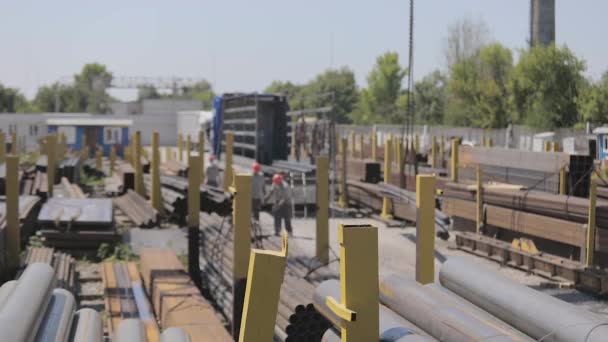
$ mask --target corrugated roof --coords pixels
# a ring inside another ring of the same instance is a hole
[[[71,117],[67,118],[50,118],[46,120],[47,125],[54,126],[130,126],[133,124],[133,120],[129,119],[123,119],[107,117]]]

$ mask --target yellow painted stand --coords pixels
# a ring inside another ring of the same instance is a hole
[[[19,222],[19,181],[18,177],[19,159],[16,155],[10,155],[6,157],[6,182],[5,186],[6,190],[6,229],[7,239],[6,243],[8,263],[11,269],[15,270],[19,267],[20,263],[21,244]]]
[[[333,297],[327,297],[326,304],[335,314],[342,319],[343,323],[340,328],[342,341],[351,342],[363,342],[378,341],[379,331],[379,286],[378,263],[378,232],[376,227],[370,226],[341,225],[339,227],[338,236],[340,247],[340,268],[341,298],[340,303]]]
[[[395,141],[394,145],[395,151],[394,156],[395,154],[395,160],[399,170],[401,171],[402,164],[403,150],[402,139],[398,137]]]
[[[482,141],[481,143],[482,147],[486,147],[487,143],[486,141],[486,137],[484,136],[482,137]]]
[[[350,133],[349,135],[351,144],[350,155],[351,158],[355,158],[356,150],[356,144],[355,135],[354,131],[350,131]]]
[[[487,147],[493,147],[493,142],[492,138],[488,138],[487,141]]]
[[[476,172],[476,176],[477,180],[476,185],[477,189],[476,194],[476,233],[480,235],[480,231],[483,224],[483,185],[482,187],[483,182],[481,166],[477,165]]]
[[[243,311],[238,342],[252,342],[273,341],[274,331],[278,309],[281,285],[283,281],[284,273],[286,265],[287,249],[287,237],[283,234],[283,243],[281,251],[273,251],[253,249],[250,254],[250,260],[248,268],[247,281]]]
[[[240,330],[243,306],[248,269],[250,260],[251,238],[252,174],[237,173],[234,177],[234,187],[230,189],[234,194],[233,208],[234,243],[233,249],[233,336],[240,336],[239,330]]]
[[[226,142],[225,151],[225,156],[224,179],[224,188],[227,192],[232,184],[233,178],[233,155],[234,133],[226,133],[225,138]]]
[[[47,173],[48,195],[49,198],[53,196],[53,191],[55,180],[56,159],[57,145],[57,137],[55,134],[51,134],[46,138],[47,144],[46,148],[47,160]]]
[[[97,170],[102,170],[102,151],[101,147],[98,147],[96,151],[95,158],[95,166]]]
[[[67,138],[63,132],[61,132],[60,136],[59,151],[58,156],[61,160],[62,159],[66,156],[65,155],[67,148]]]
[[[326,156],[318,156],[316,159],[316,204],[317,208],[316,217],[316,256],[321,264],[327,264],[329,261],[329,158]]]
[[[347,139],[343,138],[341,141],[341,153],[342,173],[340,176],[340,192],[338,202],[338,208],[347,208],[349,201],[348,197],[347,180],[347,157],[348,153],[347,152],[348,147]]]
[[[159,132],[152,132],[152,137],[151,141],[152,145],[151,176],[151,192],[150,194],[152,207],[156,209],[158,213],[162,215],[164,208],[162,197],[160,179],[160,162],[159,139]],[[194,161],[193,160],[189,160],[189,163]]]
[[[435,233],[435,199],[436,181],[434,175],[418,175],[416,178],[416,196],[417,216],[416,229],[417,233],[416,246],[416,280],[422,284],[434,283],[434,255]]]
[[[416,153],[419,153],[420,151],[420,141],[419,136],[420,135],[416,134],[414,136],[414,149]]]
[[[183,160],[183,153],[184,145],[183,136],[182,134],[178,134],[178,159],[181,163]]]
[[[371,152],[372,156],[371,157],[373,161],[377,161],[377,134],[375,126],[372,130],[371,137],[370,142],[371,140]]]
[[[445,155],[445,140],[444,136],[441,136],[439,148],[439,154],[440,162],[439,167],[442,168],[444,167]]]
[[[116,163],[116,150],[115,146],[111,146],[110,149],[110,164],[109,175],[112,176],[114,172],[114,170]]]
[[[391,166],[392,162],[391,159],[391,155],[392,137],[389,137],[385,144],[384,169],[384,183],[390,184],[391,174]],[[383,196],[383,201],[381,217],[387,219],[392,219],[393,216],[390,212],[390,200],[387,196]]]
[[[456,140],[455,138],[451,140],[451,181],[457,183],[458,181],[458,163],[459,165],[458,159],[459,155],[458,151],[459,147],[459,143],[457,139]]]
[[[360,141],[360,159],[363,160],[365,158],[364,153],[364,135],[363,133],[359,135]]]
[[[192,140],[190,135],[188,133],[187,137],[186,146],[186,152],[188,156],[190,155],[192,148]]]
[[[199,155],[201,158],[201,184],[204,182],[205,178],[205,158],[204,154],[205,146],[205,134],[203,130],[199,131],[199,141],[198,143]]]
[[[4,163],[6,159],[6,148],[5,137],[4,133],[0,132],[0,164]]]
[[[437,145],[435,136],[432,136],[431,141],[431,168],[437,168],[436,162],[437,160],[437,155],[436,157],[437,151]]]
[[[136,193],[145,198],[146,197],[143,179],[143,173],[141,161],[141,131],[136,131],[134,135],[133,144],[133,149],[132,158],[133,156],[134,177],[135,184],[134,185]]]
[[[544,150],[545,152],[549,152],[551,147],[551,142],[549,141],[545,141],[544,144]]]
[[[11,154],[15,155],[19,155],[18,142],[16,130],[13,130],[11,136]]]
[[[566,195],[566,182],[567,184],[566,170],[565,166],[563,166],[560,168],[559,177],[559,194],[562,195]]]
[[[554,152],[558,152],[558,143],[556,142],[552,142],[551,145],[551,151]]]
[[[597,188],[597,179],[591,178],[590,190],[589,197],[589,210],[587,230],[586,260],[586,266],[589,267],[593,265],[594,261],[595,246],[596,224],[596,210]]]

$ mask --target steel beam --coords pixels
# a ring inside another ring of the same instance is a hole
[[[534,339],[553,342],[578,341],[596,342],[604,341],[608,335],[608,321],[604,318],[584,309],[565,302],[559,299],[537,291],[531,288],[513,281],[480,264],[461,257],[450,257],[443,265],[439,273],[439,281],[444,287],[505,322]]]

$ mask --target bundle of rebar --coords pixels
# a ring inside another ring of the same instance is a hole
[[[161,196],[163,200],[163,205],[165,213],[168,217],[168,218],[173,219],[181,223],[185,222],[185,218],[187,214],[187,199],[185,194],[171,189],[166,187],[161,187]],[[149,194],[151,193],[151,182],[150,178],[147,174],[144,178],[144,184],[146,193]]]
[[[146,228],[155,226],[158,221],[158,213],[156,209],[154,209],[148,201],[134,191],[128,190],[126,194],[120,197],[116,197],[112,200],[115,206],[122,210],[136,226]]]

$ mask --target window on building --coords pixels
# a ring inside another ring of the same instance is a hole
[[[104,130],[104,144],[108,145],[115,144],[119,144],[121,140],[121,128],[119,127],[105,127]]]

